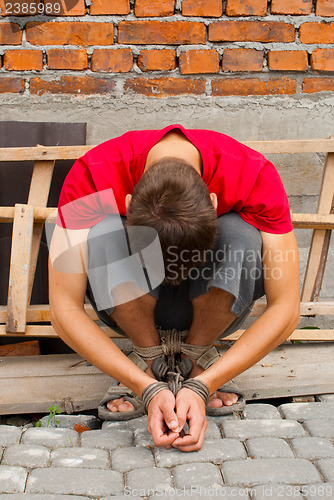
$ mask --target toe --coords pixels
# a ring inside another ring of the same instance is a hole
[[[232,393],[225,393],[219,392],[221,393],[218,393],[219,398],[221,399],[223,404],[227,406],[230,406],[238,402],[238,397],[236,394]]]
[[[106,404],[107,408],[112,412],[117,412],[117,411],[121,412],[132,411],[134,408],[132,404],[126,401],[125,402],[123,397],[110,401]]]

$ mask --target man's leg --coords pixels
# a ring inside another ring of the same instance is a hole
[[[252,305],[255,300],[264,294],[262,264],[262,239],[260,233],[257,229],[243,221],[237,213],[230,213],[218,218],[218,233],[216,242],[208,260],[202,267],[198,279],[192,280],[190,295],[192,299],[193,311],[193,319],[186,342],[195,345],[208,345],[238,329],[251,310]],[[238,399],[237,395],[226,393],[217,393],[218,397],[212,396],[209,406],[218,407],[235,403]],[[196,376],[202,371],[193,359],[193,369],[190,376]],[[210,271],[212,277],[206,278]]]
[[[132,341],[136,346],[143,347],[147,347],[160,345],[160,339],[154,321],[154,311],[156,304],[156,299],[148,293],[134,300],[117,306],[116,306],[110,316],[122,330]],[[132,404],[124,400],[124,397],[110,402],[106,405],[110,411],[129,411],[133,409]],[[148,361],[149,368],[145,371],[151,376],[154,377],[153,373],[150,367],[152,362]]]

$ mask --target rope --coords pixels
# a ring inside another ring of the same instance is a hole
[[[159,334],[161,339],[161,344],[157,346],[141,347],[134,345],[134,351],[146,361],[151,361],[160,357],[164,356],[168,358],[173,357],[177,354],[184,354],[196,360],[206,351],[210,349],[211,345],[199,345],[189,344],[183,341],[187,334],[187,332],[182,332],[175,329],[165,331],[159,330]]]

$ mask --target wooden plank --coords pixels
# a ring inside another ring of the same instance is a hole
[[[294,228],[303,229],[334,229],[334,214],[325,215],[319,214],[305,214],[295,213],[291,215]]]
[[[1,358],[0,369],[1,391],[2,397],[0,401],[0,414],[11,414],[43,412],[48,413],[47,409],[54,402],[64,411],[66,402],[71,402],[75,411],[95,409],[113,380],[93,366],[88,366],[78,355],[70,355],[57,355],[37,356],[18,358]],[[248,400],[255,399],[321,394],[334,392],[334,365],[332,361],[334,356],[334,344],[317,344],[315,345],[282,345],[269,354],[261,361],[235,379],[240,387],[245,391]],[[322,370],[318,370],[321,363]]]
[[[11,333],[24,333],[26,324],[26,309],[28,297],[29,267],[30,263],[33,223],[33,207],[21,204],[16,204],[15,209],[11,253],[8,297],[6,332]]]
[[[334,329],[316,329],[312,330],[296,329],[287,340],[310,341],[334,341]],[[26,329],[23,337],[50,338],[59,337],[51,325],[26,325]],[[105,326],[101,326],[102,330],[111,338],[125,338],[121,335],[120,335],[114,330]],[[222,340],[228,340],[235,341],[240,337],[245,330],[238,330]],[[11,333],[6,332],[5,326],[0,324],[0,336],[17,336],[17,332]]]
[[[319,299],[327,258],[329,247],[331,234],[331,230],[326,230],[318,229],[313,232],[303,286],[302,295],[302,301],[315,301]],[[317,212],[320,214],[328,214],[333,213],[334,208],[333,204],[334,200],[334,153],[328,153],[326,158]]]
[[[292,396],[300,396],[320,394],[322,386],[324,389],[323,393],[329,393],[334,392],[334,365],[332,361],[334,354],[334,345],[325,343],[324,344],[282,345],[269,354],[262,360],[254,366],[237,377],[236,380],[241,389],[245,391],[247,399],[258,399],[273,398]]]
[[[334,315],[334,301],[318,302],[315,303],[311,302],[301,303],[301,316],[330,315]],[[50,322],[50,308],[48,304],[43,304],[39,305],[29,305],[27,311],[27,323],[31,323]],[[264,311],[266,307],[266,300],[258,300],[255,304],[250,314],[250,316],[256,317],[261,315]],[[7,306],[0,306],[0,324],[6,323],[7,310]],[[90,318],[94,320],[98,319],[96,314],[93,309],[89,304],[85,304],[85,309]]]
[[[291,213],[292,221],[295,228],[302,229],[334,229],[334,214],[322,215],[324,214],[295,213]],[[56,207],[42,207],[38,206],[34,208],[34,222],[41,223],[48,219],[48,222],[56,223],[57,209]],[[0,223],[6,223],[13,222],[14,216],[14,207],[0,207]]]
[[[85,154],[97,145],[87,145],[83,146],[54,146],[50,147],[40,146],[28,148],[24,147],[18,148],[0,148],[0,161],[24,161],[29,160],[33,161],[40,160],[60,160],[77,159]],[[283,140],[261,141],[244,141],[243,144],[264,154],[275,153],[301,153],[334,152],[334,139],[308,139],[304,140]]]
[[[46,208],[42,207],[34,207],[34,222],[40,223],[44,223],[48,218],[48,222],[56,222],[57,212],[57,208],[47,207]],[[8,223],[13,222],[14,218],[14,207],[0,207],[0,223]]]
[[[49,195],[55,161],[54,160],[48,161],[35,161],[31,180],[28,201],[28,205],[42,207],[46,207]],[[39,250],[43,229],[43,223],[37,223],[33,225],[33,231],[29,273],[28,291],[27,306],[30,302],[32,289],[35,273]]]

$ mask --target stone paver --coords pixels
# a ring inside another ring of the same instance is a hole
[[[71,448],[57,449],[51,452],[51,463],[52,467],[74,467],[83,468],[106,469],[110,469],[110,463],[108,454],[105,450],[89,448],[85,448]]]
[[[282,483],[289,484],[293,483],[304,484],[319,482],[321,478],[315,466],[309,461],[302,459],[247,459],[249,460],[225,462],[221,466],[224,478],[227,484],[237,485],[240,484],[251,486],[259,484]]]
[[[315,419],[319,419],[334,420],[334,402],[313,402],[311,403],[290,403],[281,405],[279,409],[284,417],[288,419],[293,419],[302,422],[305,420]]]
[[[323,437],[329,439],[334,439],[334,420],[322,420],[318,419],[316,420],[309,420],[305,421],[304,425],[307,430],[312,436],[319,437]]]
[[[22,444],[20,445],[13,445],[7,448],[4,453],[1,463],[3,465],[7,465],[20,466],[30,468],[47,467],[50,456],[50,451],[46,448],[42,446],[36,445],[26,445]]]
[[[243,418],[246,419],[281,419],[281,415],[275,406],[268,404],[255,403],[257,404],[251,404],[247,405],[245,410],[243,412]]]
[[[154,458],[151,451],[149,449],[142,447],[118,448],[112,452],[111,457],[112,469],[123,473],[138,468],[139,463],[142,468],[154,466]]]
[[[246,446],[248,453],[251,458],[259,459],[272,458],[293,458],[294,456],[292,451],[287,442],[282,439],[278,438],[252,438],[246,441]]]
[[[147,430],[140,428],[134,430],[134,437],[135,445],[137,446],[150,447],[154,447],[154,443],[152,437]]]
[[[0,446],[8,446],[10,445],[19,443],[21,435],[21,429],[16,427],[3,425],[0,425]]]
[[[163,448],[156,448],[154,452],[155,453],[156,465],[164,467],[168,467],[195,462],[204,462],[221,463],[226,460],[233,460],[245,458],[247,455],[244,447],[241,442],[235,439],[221,439],[205,441],[200,451],[184,453],[176,449],[167,450]]]
[[[132,430],[124,429],[109,429],[107,430],[95,430],[83,433],[81,436],[81,442],[83,447],[99,448],[107,450],[113,450],[120,446],[126,447],[127,446],[132,446],[133,442],[133,434]]]
[[[71,494],[82,495],[96,497],[119,494],[123,491],[123,479],[121,474],[115,471],[97,470],[73,468],[52,468],[48,469],[36,469],[29,475],[27,483],[26,492],[29,493]]]
[[[29,428],[23,435],[21,441],[24,444],[39,445],[44,446],[49,448],[53,448],[74,446],[78,445],[79,435],[76,431],[69,429],[43,428]]]
[[[207,488],[211,488],[218,485],[223,485],[223,480],[218,466],[210,463],[189,463],[182,465],[176,466],[173,471],[175,486],[180,489],[184,488],[188,489],[192,487],[194,488],[198,487]]]
[[[289,420],[264,419],[262,420],[250,420],[228,421],[224,422],[221,424],[224,436],[226,437],[235,438],[243,440],[252,438],[253,437],[269,437],[290,438],[302,436],[306,434],[302,426],[297,421]]]
[[[187,453],[174,449],[156,448],[147,429],[147,415],[131,421],[115,422],[94,422],[103,428],[80,433],[70,428],[79,416],[61,416],[61,420],[68,428],[32,428],[0,425],[0,500],[120,500],[128,496],[150,500],[156,497],[169,498],[216,499],[221,497],[251,500],[264,498],[281,499],[296,498],[309,500],[334,499],[334,421],[330,402],[282,404],[279,411],[272,405],[257,403],[247,405],[243,414],[208,418],[208,427],[201,451]]]
[[[9,466],[4,465],[0,467],[0,493],[22,493],[24,490],[27,476],[28,472],[25,468],[21,467]]]
[[[334,481],[334,458],[329,458],[331,459],[322,459],[317,461],[317,465],[322,473],[326,480],[327,481]]]
[[[311,460],[334,457],[334,447],[330,441],[326,439],[322,438],[314,437],[305,437],[301,438],[295,438],[291,440],[291,444],[294,450],[297,457],[306,459]]]
[[[88,427],[91,429],[101,429],[101,421],[96,417],[89,415],[57,415],[51,419],[47,416],[43,417],[40,421],[43,427],[50,427],[63,428],[74,429],[75,425]]]
[[[128,496],[133,496],[133,494],[140,496],[152,496],[155,494],[161,495],[161,493],[169,490],[172,486],[171,472],[165,468],[143,468],[132,470],[126,474],[126,485],[123,492]]]
[[[40,494],[12,494],[6,495],[0,495],[0,500],[91,500],[90,498],[85,496],[69,495],[54,495],[46,494],[48,495]],[[124,500],[124,496],[120,497],[112,497],[112,499],[121,498]]]

